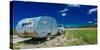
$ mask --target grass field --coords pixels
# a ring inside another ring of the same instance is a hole
[[[84,45],[88,45],[97,44],[97,29],[95,28],[89,29],[91,28],[81,28],[75,29],[71,28],[73,29],[66,29],[64,33],[65,34],[60,35],[57,37],[51,40],[47,41],[45,41],[39,44],[34,44],[37,43],[38,43],[38,41],[30,40],[18,43],[13,44],[13,49],[27,48],[38,48],[47,47],[52,47],[50,46],[54,47],[57,46],[55,47],[69,46],[73,46]],[[39,41],[40,41],[40,40],[39,39]],[[26,44],[26,42],[27,42],[27,43]],[[53,46],[53,44],[54,44],[54,45]],[[29,47],[29,46],[30,46],[31,47]]]
[[[69,30],[67,31],[66,29],[65,33],[66,31],[65,36],[68,38],[75,38],[81,41],[75,42],[70,42],[74,44],[70,44],[72,45],[80,45],[85,43],[88,44],[96,44],[97,42],[97,30],[95,29],[90,29],[92,30],[86,29],[88,30]]]

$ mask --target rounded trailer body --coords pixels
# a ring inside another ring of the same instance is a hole
[[[29,38],[27,37],[31,38],[29,37],[34,38],[40,38],[47,37],[48,33],[51,33],[51,35],[56,35],[57,33],[57,24],[55,19],[51,17],[46,16],[44,17],[39,17],[29,18],[23,19],[20,21],[18,23],[16,27],[16,32],[18,35],[19,36],[25,38]]]

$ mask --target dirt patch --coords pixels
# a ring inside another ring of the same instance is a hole
[[[41,39],[37,40],[32,40],[32,39],[21,42],[15,44],[15,49],[16,47],[22,49],[36,48],[43,48],[56,47],[65,46],[69,46],[70,44],[70,42],[80,41],[78,39],[72,38],[68,38],[63,35],[58,35],[60,36],[56,36],[55,38],[48,41],[42,40],[44,39],[40,40]]]

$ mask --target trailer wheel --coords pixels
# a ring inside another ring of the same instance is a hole
[[[59,32],[58,30],[57,35],[61,35],[62,33],[62,31]]]
[[[52,37],[51,33],[48,33],[47,36],[46,40],[49,41],[51,38]]]
[[[65,32],[62,30],[60,31],[59,32],[58,30],[57,35],[61,35]]]
[[[57,32],[57,35],[61,35],[61,32]]]

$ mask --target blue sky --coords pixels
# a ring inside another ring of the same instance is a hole
[[[21,1],[12,1],[11,4],[11,16],[10,14],[11,20],[14,22],[12,24],[14,25],[14,29],[16,27],[17,23],[21,20],[25,18],[35,17],[42,16],[50,16],[56,19],[58,24],[64,24],[66,26],[78,26],[88,24],[92,24],[90,23],[94,24],[97,23],[97,6],[85,5],[81,5],[69,4],[65,4],[51,3],[46,3],[32,2],[27,2],[23,1],[25,2]]]

